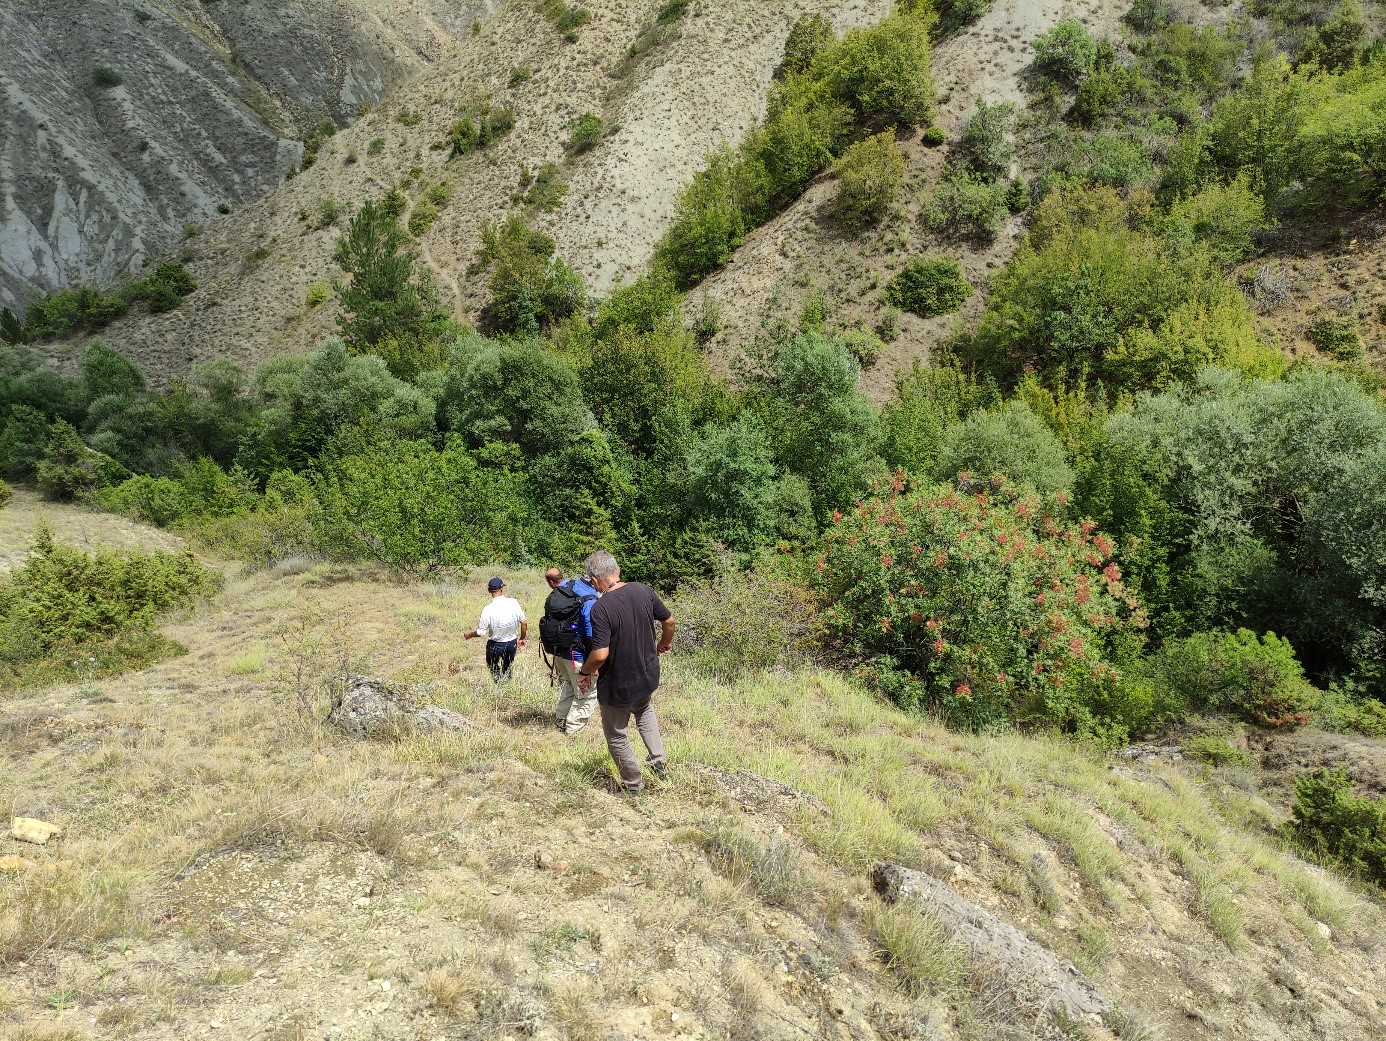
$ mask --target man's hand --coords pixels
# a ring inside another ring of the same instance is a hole
[[[523,651],[526,648],[527,640],[521,637],[518,642],[518,648]]]
[[[479,636],[479,633],[474,630],[468,632],[464,635],[464,639],[469,641]]]
[[[664,654],[670,651],[672,646],[672,640],[661,640],[657,647],[657,652],[660,654]]]
[[[592,689],[593,683],[593,677],[583,674],[579,674],[577,678],[578,688],[580,692],[586,694]]]

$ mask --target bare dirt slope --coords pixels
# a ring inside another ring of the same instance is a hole
[[[419,237],[420,252],[464,318],[484,300],[485,279],[471,269],[483,219],[498,220],[515,209],[522,174],[554,161],[571,188],[561,209],[538,220],[559,239],[562,255],[600,290],[639,271],[672,212],[674,196],[717,142],[736,139],[758,118],[789,27],[802,12],[825,11],[842,27],[878,18],[889,9],[889,0],[732,0],[694,3],[666,41],[630,64],[626,51],[652,26],[659,4],[651,0],[602,0],[589,4],[594,19],[571,44],[529,3],[513,3],[439,62],[399,86],[377,110],[328,142],[315,166],[241,212],[210,223],[183,251],[200,288],[173,313],[132,317],[110,327],[102,336],[164,378],[185,373],[195,361],[219,356],[249,364],[283,350],[305,347],[335,330],[333,305],[308,312],[303,304],[308,284],[338,276],[330,255],[340,227],[315,228],[299,214],[315,215],[322,200],[335,199],[348,210],[401,184],[416,202],[424,182],[449,184],[455,191],[433,227]],[[449,161],[447,130],[469,102],[483,95],[515,109],[515,130],[480,153]],[[564,151],[575,119],[586,111],[601,115],[613,133],[592,151],[570,160]]]
[[[0,97],[0,305],[21,309],[33,295],[79,284],[106,284],[174,245],[185,223],[212,220],[221,206],[239,207],[279,185],[303,154],[299,139],[325,119],[349,124],[363,107],[378,102],[393,83],[443,55],[451,42],[493,11],[499,0],[287,0],[229,0],[205,4],[197,0],[11,0],[0,7]],[[112,69],[121,82],[102,84],[93,78],[96,67]]]
[[[393,585],[367,572],[320,565],[236,578],[216,601],[166,628],[190,653],[123,678],[6,695],[0,700],[1,796],[7,808],[62,824],[67,836],[42,849],[0,838],[0,853],[32,862],[0,871],[0,1035],[29,1038],[602,1038],[1013,1039],[1056,1036],[984,964],[971,962],[915,912],[882,907],[866,885],[872,861],[889,859],[924,871],[1076,963],[1126,1015],[1121,1037],[1357,1041],[1385,1036],[1382,904],[1289,855],[1270,834],[1280,811],[1244,788],[1157,762],[1120,763],[1038,739],[957,735],[890,710],[830,673],[811,670],[714,684],[673,657],[660,698],[673,761],[670,783],[631,803],[614,797],[599,733],[564,739],[547,720],[552,696],[536,656],[522,655],[516,684],[497,692],[485,677],[475,645],[459,640],[482,602],[484,573],[446,583]],[[320,710],[320,681],[350,669],[415,683],[477,724],[472,733],[357,744],[297,714],[299,690]],[[539,603],[538,572],[509,576],[522,603]],[[0,553],[22,546],[18,530],[6,530]],[[1113,1036],[1090,1023],[1079,1034]]]
[[[908,260],[919,254],[941,253],[957,257],[972,284],[982,290],[990,270],[1005,263],[1017,246],[1025,229],[1017,218],[990,242],[958,242],[929,231],[920,214],[948,158],[948,147],[926,148],[916,134],[899,140],[909,162],[908,189],[895,214],[878,228],[863,232],[842,224],[831,213],[837,187],[831,173],[825,173],[794,205],[750,236],[729,265],[709,278],[693,299],[695,309],[704,295],[719,304],[723,326],[709,348],[723,363],[777,318],[795,318],[811,294],[826,293],[837,326],[875,328],[887,309],[881,298],[886,281]],[[938,125],[955,141],[978,101],[1023,104],[1022,79],[1033,58],[1032,40],[1064,18],[1081,18],[1097,38],[1117,38],[1120,19],[1130,6],[1122,0],[997,0],[975,24],[935,47],[935,71],[940,97]],[[890,392],[895,374],[921,358],[960,322],[968,322],[981,308],[985,293],[977,292],[959,313],[928,319],[901,314],[898,339],[889,344],[867,374],[863,386],[879,399]]]

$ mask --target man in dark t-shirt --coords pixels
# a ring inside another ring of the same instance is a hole
[[[659,723],[651,701],[660,679],[659,655],[669,651],[676,626],[672,614],[654,590],[643,584],[621,582],[618,562],[608,551],[597,551],[586,560],[586,570],[601,597],[591,609],[592,649],[581,670],[582,677],[597,676],[597,699],[608,748],[620,772],[622,791],[637,795],[645,790],[640,766],[633,753],[627,733],[631,716],[647,749],[650,768],[661,781],[665,775],[665,759]],[[658,621],[661,633],[656,644],[653,627]]]

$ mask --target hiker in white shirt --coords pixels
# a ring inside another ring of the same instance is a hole
[[[492,600],[482,612],[477,628],[465,634],[465,639],[486,637],[486,661],[495,682],[499,683],[509,678],[517,650],[525,648],[527,635],[527,620],[523,609],[517,600],[504,595],[505,583],[500,577],[493,577],[487,584]]]

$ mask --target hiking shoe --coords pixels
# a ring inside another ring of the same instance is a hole
[[[649,764],[652,772],[661,782],[666,782],[668,778],[667,771],[667,765],[663,762]]]
[[[619,786],[619,794],[628,797],[636,797],[646,794],[647,788],[643,782],[632,784],[621,782]]]

